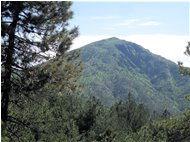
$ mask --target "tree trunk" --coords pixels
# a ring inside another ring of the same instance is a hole
[[[9,35],[8,44],[9,42],[8,48],[5,53],[6,55],[5,66],[4,71],[5,69],[5,75],[3,79],[1,80],[3,81],[2,88],[2,92],[1,109],[1,117],[2,121],[6,122],[8,117],[8,111],[9,99],[11,92],[12,87],[11,89],[12,84],[11,84],[12,66],[13,60],[14,48],[15,36],[15,32],[18,20],[19,20],[19,14],[20,10],[18,6],[16,10],[15,8],[15,13],[13,13],[13,22],[10,24],[9,29]],[[18,2],[17,5],[19,4]]]

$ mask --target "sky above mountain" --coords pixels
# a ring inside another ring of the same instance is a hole
[[[79,27],[80,36],[74,40],[74,45],[73,43],[72,50],[80,47],[91,42],[111,37],[116,37],[137,43],[148,49],[152,52],[160,55],[175,62],[179,61],[183,61],[185,65],[190,66],[190,59],[183,54],[186,45],[188,40],[190,40],[189,21],[189,2],[116,2],[73,2],[72,10],[74,11],[74,16],[70,23],[71,26],[75,25]]]

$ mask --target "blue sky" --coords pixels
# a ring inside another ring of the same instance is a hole
[[[183,60],[185,62],[190,62],[187,57],[183,56],[183,52],[185,49],[186,44],[189,39],[189,2],[73,2],[72,10],[74,11],[74,16],[71,21],[71,25],[79,26],[80,35],[74,42],[73,48],[77,48],[91,42],[99,40],[103,38],[116,37],[137,43],[148,49],[152,52],[158,54],[175,62],[179,60]],[[173,50],[173,54],[168,55],[167,50],[169,51]],[[176,53],[182,52],[180,56],[176,57]],[[157,44],[157,46],[154,45]]]
[[[188,2],[167,2],[169,3],[163,2],[127,2],[74,2],[72,8],[75,14],[74,16],[73,23],[79,26],[81,35],[91,35],[110,34],[114,35],[139,34],[169,34],[186,35],[190,32],[188,31],[189,27],[188,19],[189,17],[189,7]]]

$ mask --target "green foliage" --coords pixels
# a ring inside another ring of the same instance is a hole
[[[178,62],[180,72],[182,75],[186,75],[190,76],[190,68],[188,67],[184,67],[182,62]]]
[[[185,97],[188,101],[190,101],[190,94]]]
[[[81,57],[84,64],[84,69],[82,77],[80,79],[81,84],[84,84],[84,94],[91,96],[95,96],[101,100],[103,104],[110,106],[114,104],[115,101],[126,99],[127,92],[132,92],[137,102],[145,104],[149,108],[153,111],[161,111],[166,108],[172,113],[178,113],[184,110],[188,105],[188,103],[184,97],[190,90],[189,83],[190,85],[190,79],[186,77],[182,77],[179,72],[176,64],[161,57],[153,54],[147,50],[136,44],[115,38],[111,38],[92,43],[81,48]]]
[[[77,80],[83,67],[79,59],[79,54],[75,51],[68,54],[57,57],[43,64],[31,68],[27,68],[26,75],[20,77],[25,70],[17,71],[17,75],[13,75],[14,81],[21,79],[25,81],[22,82],[18,81],[17,84],[26,83],[27,85],[26,90],[20,90],[13,85],[12,94],[20,93],[21,94],[11,96],[10,103],[8,107],[9,113],[9,123],[2,122],[2,142],[33,141],[44,141],[65,142],[69,141],[76,142],[119,142],[123,141],[132,142],[139,142],[166,141],[170,142],[179,141],[186,142],[190,140],[190,110],[188,109],[182,116],[172,119],[167,107],[172,106],[172,110],[178,111],[178,102],[174,99],[182,97],[179,94],[187,93],[189,88],[184,85],[189,80],[185,78],[181,79],[176,71],[176,65],[151,53],[135,44],[113,38],[110,40],[106,40],[94,43],[87,46],[92,46],[85,50],[82,50],[82,58],[89,70],[84,70],[84,73],[80,80],[88,88],[83,92],[81,85]],[[166,108],[158,120],[152,119],[146,107],[139,101],[156,108],[162,110],[161,103],[165,103],[163,107]],[[113,104],[110,108],[101,104],[100,100],[93,97],[86,97],[78,94],[87,93],[91,96],[97,95],[104,103]],[[69,2],[51,3],[54,7],[60,4],[68,9],[71,3]],[[56,36],[62,35],[61,33],[57,35],[53,35],[47,39],[50,43],[56,40]],[[61,42],[58,54],[64,53]],[[35,2],[23,2],[26,4],[37,6]],[[40,1],[38,9],[45,5]],[[56,22],[51,20],[44,25],[45,27],[52,22]],[[72,14],[65,15],[66,21]],[[8,5],[12,2],[4,2],[4,6]],[[32,18],[34,23],[36,23],[36,18]],[[65,40],[67,46],[70,42]],[[46,6],[43,10],[49,10]],[[126,92],[133,92],[127,95]],[[3,72],[7,69],[3,67]],[[138,102],[135,101],[139,97]]]
[[[21,123],[16,123],[12,122],[8,123],[6,129],[6,133],[2,133],[2,135],[8,137],[12,141],[66,141],[70,140],[72,141],[76,141],[78,132],[78,131],[75,124],[74,126],[74,120],[75,116],[73,116],[78,110],[73,109],[71,104],[73,101],[77,104],[76,98],[65,95],[63,96],[51,95],[53,96],[47,96],[50,98],[41,98],[37,99],[41,102],[40,104],[33,102],[30,103],[32,104],[23,104],[24,109],[18,110],[13,108],[11,109],[13,113],[17,113],[14,115],[17,115],[17,120],[22,120]]]
[[[125,101],[121,101],[118,103],[116,103],[111,107],[110,112],[111,122],[112,128],[116,134],[115,139],[117,141],[125,141],[126,137],[130,133],[135,133],[143,126],[149,122],[150,116],[148,112],[145,107],[141,104],[137,104],[134,100],[130,95],[130,92],[127,100]]]
[[[87,99],[82,96],[61,93],[55,94],[47,94],[42,96],[39,94],[33,98],[38,98],[36,102],[34,101],[27,100],[18,107],[10,106],[11,114],[15,116],[16,119],[11,119],[17,121],[17,123],[13,122],[8,123],[6,127],[2,122],[2,142],[19,141],[49,141],[60,142],[58,141],[87,142],[91,141],[98,142],[119,142],[123,141],[130,142],[138,142],[145,141],[149,142],[156,141],[165,141],[167,142],[180,141],[184,142],[190,140],[190,127],[189,129],[190,121],[190,111],[188,110],[180,117],[171,119],[151,120],[148,110],[141,104],[136,103],[132,94],[129,94],[127,100],[116,103],[110,108],[102,105],[100,101],[93,97]],[[49,88],[50,91],[53,88]]]
[[[102,105],[100,101],[93,97],[86,99],[84,97],[72,94],[65,94],[63,90],[57,94],[51,94],[51,86],[49,86],[49,94],[48,89],[44,86],[45,92],[38,92],[40,93],[33,96],[33,98],[37,101],[25,100],[23,104],[19,104],[19,107],[14,107],[14,105],[10,105],[10,114],[15,117],[10,120],[15,120],[5,124],[7,125],[2,124],[2,140],[6,142],[13,141],[53,141],[57,142],[62,141],[82,141],[80,142],[89,141],[98,141],[103,142],[107,141],[111,142],[124,140],[126,135],[129,130],[133,132],[138,130],[145,124],[146,124],[149,117],[147,112],[142,105],[136,104],[133,99],[129,99],[125,102],[121,102],[116,104],[110,109]],[[128,116],[128,118],[124,118]]]
[[[190,140],[190,120],[189,122],[190,115],[189,110],[187,111],[179,117],[165,120],[165,119],[157,121],[154,120],[152,121],[147,125],[143,127],[136,133],[129,133],[126,138],[126,142],[127,142],[130,140],[136,142],[145,141],[149,142],[156,141],[162,142],[160,141],[168,142],[172,142],[177,141],[182,142],[186,142]]]
[[[46,83],[50,76],[47,72],[45,73],[41,70],[36,70],[36,65],[41,63],[47,61],[52,58],[63,54],[67,51],[72,43],[72,41],[78,34],[77,28],[72,28],[68,27],[68,20],[72,19],[73,12],[70,10],[71,2],[59,1],[60,2],[40,1],[36,2],[32,1],[1,1],[1,26],[2,24],[1,33],[1,47],[2,45],[1,53],[2,65],[1,63],[2,73],[2,88],[1,92],[2,96],[2,104],[1,102],[2,112],[1,119],[5,122],[10,119],[9,114],[9,107],[10,103],[17,102],[21,103],[20,99],[16,100],[17,98],[30,97],[31,94],[41,88]]]
[[[179,69],[181,74],[190,76],[190,68],[189,67],[185,67],[183,66],[183,62],[178,62]],[[186,47],[186,51],[184,53],[185,55],[190,56],[190,42],[188,42],[188,45]]]
[[[116,125],[118,125],[120,130],[127,131],[138,132],[136,131],[142,127],[142,126],[146,124],[149,119],[149,114],[147,110],[146,110],[142,104],[138,105],[136,103],[132,98],[129,92],[129,96],[127,100],[128,101],[116,103],[111,109],[112,113],[111,115],[113,116],[113,121],[115,121]]]

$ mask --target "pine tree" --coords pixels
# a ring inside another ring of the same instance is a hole
[[[76,27],[69,29],[68,26],[69,25],[68,20],[72,18],[73,12],[70,10],[71,2],[65,2],[61,1],[57,2],[43,1],[39,2],[29,1],[2,1],[1,4],[1,52],[2,84],[2,96],[1,105],[2,109],[1,116],[2,121],[7,122],[9,115],[9,107],[10,103],[17,103],[20,99],[13,100],[9,97],[19,98],[19,95],[29,97],[29,92],[36,89],[40,88],[46,81],[48,79],[49,75],[42,72],[40,74],[36,73],[35,66],[40,63],[44,62],[50,59],[63,54],[67,51],[72,43],[72,40],[78,35],[78,31]]]
[[[189,67],[185,67],[183,66],[183,62],[178,62],[179,67],[181,74],[190,76],[190,68]],[[186,51],[184,53],[185,55],[190,56],[190,42],[188,42],[188,45],[186,47]]]

